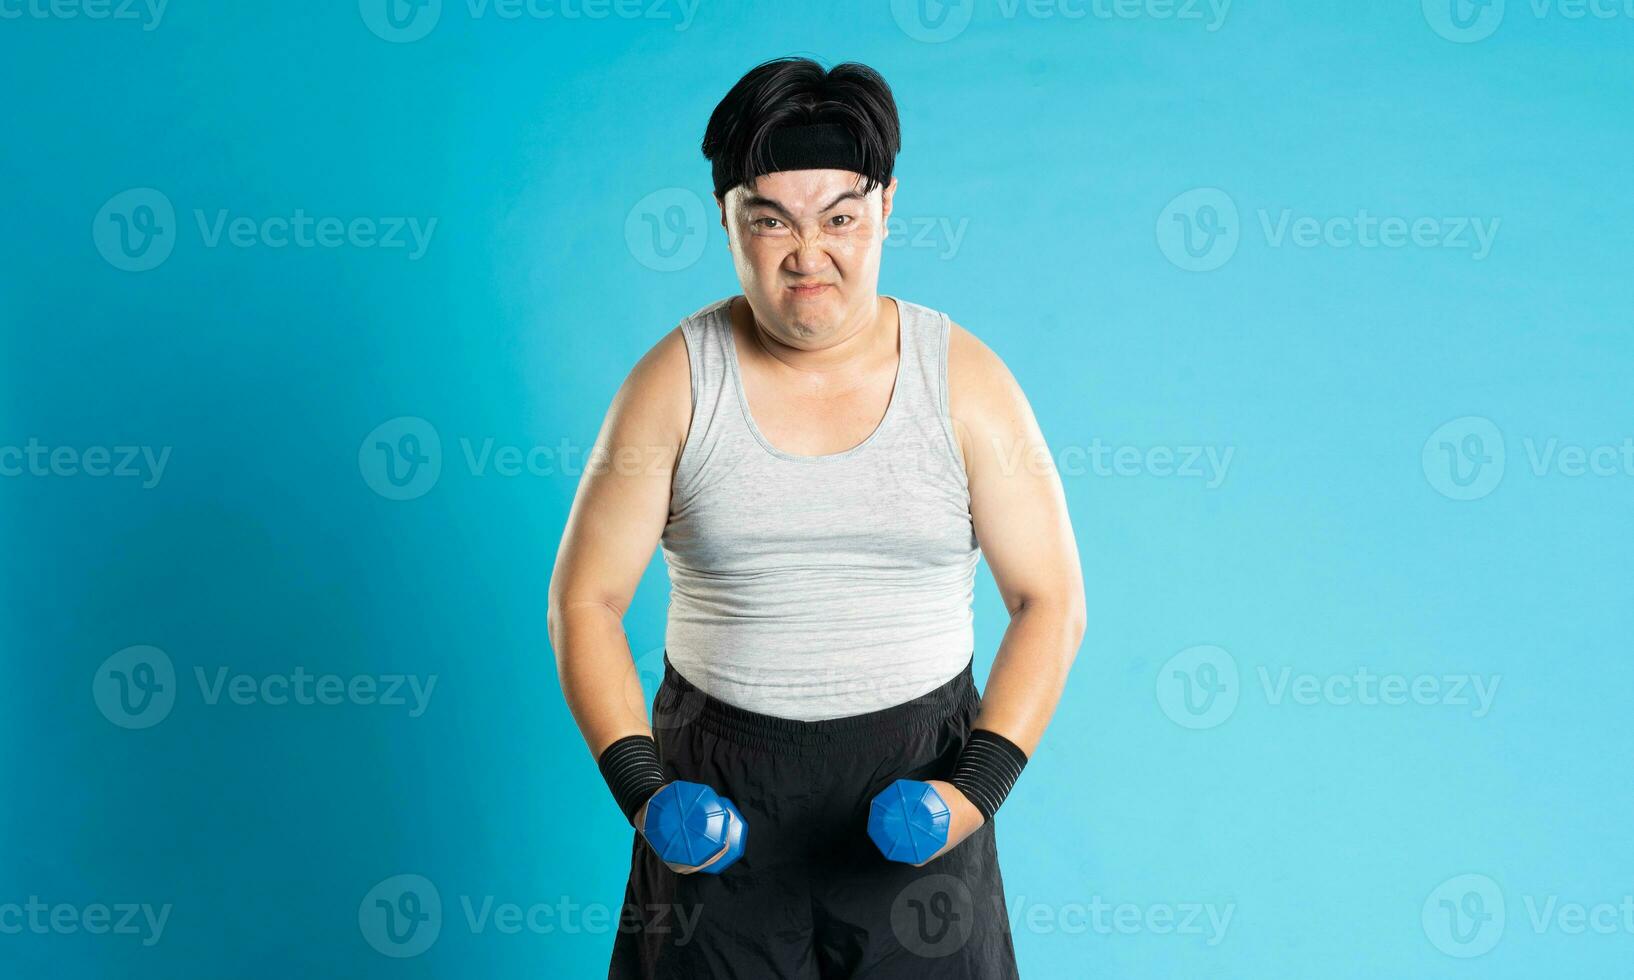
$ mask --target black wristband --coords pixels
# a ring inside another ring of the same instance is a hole
[[[1013,787],[1028,759],[1027,755],[1011,741],[994,731],[975,728],[956,761],[953,774],[949,780],[977,807],[986,821],[990,821]]]
[[[598,759],[598,766],[618,805],[633,826],[636,813],[667,781],[660,760],[656,741],[649,735],[631,735],[619,739],[605,748]]]

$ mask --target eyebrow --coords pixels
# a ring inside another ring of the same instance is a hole
[[[745,209],[760,208],[768,208],[776,211],[787,217],[794,217],[785,207],[775,200],[759,195],[750,195],[743,198],[742,205]],[[862,200],[867,196],[852,188],[842,193],[820,209],[819,213],[825,212],[832,209],[844,201],[853,199]]]

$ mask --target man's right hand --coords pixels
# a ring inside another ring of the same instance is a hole
[[[650,805],[655,798],[678,785],[685,788],[695,787],[700,785],[681,781],[672,781],[661,788],[640,807],[635,816],[634,824],[662,860],[664,855],[659,851],[658,846],[647,834],[647,819]],[[730,835],[719,849],[697,864],[686,864],[663,860],[667,867],[680,874],[690,874],[698,872],[713,865],[734,848]],[[730,809],[729,828],[732,821],[740,823],[737,829],[739,837],[746,833],[746,827],[742,825],[742,819],[734,807]],[[742,853],[742,847],[738,846],[738,854]],[[723,799],[722,803],[730,803]]]

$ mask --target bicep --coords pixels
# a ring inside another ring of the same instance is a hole
[[[551,582],[551,604],[561,607],[580,602],[598,602],[623,615],[650,560],[667,522],[672,478],[690,410],[690,384],[684,346],[677,331],[664,339],[637,364],[614,397],[589,455],[570,511]]]
[[[967,335],[956,388],[950,388],[950,402],[962,439],[970,488],[972,521],[979,544],[1006,605],[1012,613],[1030,601],[1056,602],[1069,609],[1082,604],[1082,575],[1062,484],[1046,441],[1024,392],[998,356]]]

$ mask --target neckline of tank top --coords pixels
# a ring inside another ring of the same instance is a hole
[[[792,462],[818,464],[842,460],[860,453],[877,440],[897,412],[898,403],[903,400],[902,389],[907,373],[907,364],[910,354],[910,333],[907,322],[909,304],[893,294],[879,293],[881,297],[891,299],[897,306],[899,322],[898,365],[890,399],[879,422],[871,433],[855,446],[834,453],[811,455],[789,453],[778,448],[762,433],[750,410],[739,364],[735,333],[731,320],[731,308],[738,295],[729,298],[720,305],[720,316],[724,319],[727,353],[726,358],[742,416],[748,430],[764,450],[776,458]]]

